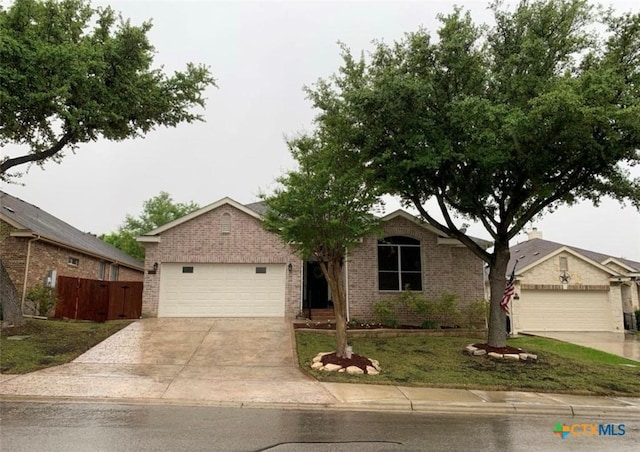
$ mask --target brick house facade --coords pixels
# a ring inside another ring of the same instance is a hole
[[[309,263],[298,255],[276,235],[263,229],[261,223],[262,206],[254,204],[246,206],[225,198],[138,238],[146,247],[145,269],[158,268],[144,275],[143,316],[162,316],[161,303],[184,304],[184,309],[177,308],[178,316],[208,315],[194,300],[204,298],[216,290],[246,292],[245,299],[239,298],[238,305],[253,302],[251,297],[260,297],[259,293],[249,293],[253,289],[221,281],[215,286],[207,286],[207,281],[195,278],[195,274],[220,271],[233,268],[241,270],[243,265],[255,265],[255,270],[271,264],[276,265],[273,277],[284,285],[283,296],[270,302],[284,304],[284,317],[293,318],[306,307],[307,287],[311,279]],[[444,292],[455,293],[461,306],[483,298],[483,265],[479,259],[458,242],[445,237],[429,226],[422,223],[406,212],[400,211],[383,218],[382,236],[405,236],[420,241],[422,292],[427,297],[438,297]],[[376,301],[397,295],[400,291],[378,290],[378,237],[367,237],[347,258],[346,269],[348,309],[351,317],[367,320],[373,320],[373,305]],[[176,267],[183,267],[183,273],[177,272],[170,282],[168,274],[163,277],[163,270]],[[212,307],[211,316],[233,315],[233,305],[220,312]],[[190,293],[181,300],[180,295]],[[193,283],[185,282],[193,277]]]
[[[427,299],[435,299],[446,293],[456,294],[459,307],[464,307],[475,301],[482,300],[484,287],[483,264],[473,253],[458,242],[443,243],[443,237],[432,228],[419,222],[411,215],[402,211],[398,211],[383,218],[381,238],[392,236],[401,236],[413,238],[420,241],[422,278],[422,292]],[[373,307],[376,302],[395,297],[399,292],[379,290],[378,273],[378,237],[371,236],[364,239],[362,244],[348,256],[348,271],[349,315],[354,318],[369,320],[374,318]],[[399,322],[413,323],[408,312],[400,312]]]
[[[143,277],[142,263],[132,258],[92,235],[78,230],[36,207],[0,191],[0,255],[4,266],[22,301],[25,314],[33,314],[29,306],[24,304],[26,293],[36,285],[55,286],[55,277],[60,276],[78,277],[90,279],[127,281],[141,281]]]

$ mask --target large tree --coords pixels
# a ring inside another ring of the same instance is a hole
[[[75,150],[80,144],[103,138],[110,140],[122,140],[143,135],[158,126],[176,126],[181,123],[202,120],[202,116],[191,111],[195,106],[204,107],[203,90],[216,84],[207,67],[188,63],[185,71],[168,76],[160,68],[153,68],[154,49],[147,37],[152,22],[136,26],[116,15],[111,8],[93,8],[86,0],[16,0],[6,9],[0,8],[0,146],[12,145],[13,157],[3,156],[0,160],[0,180],[7,181],[20,173],[8,173],[15,166],[33,163],[41,165],[50,160],[60,162],[67,150]]]
[[[402,40],[391,45],[379,43],[368,57],[356,58],[343,46],[343,65],[333,78],[319,81],[308,93],[320,113],[316,121],[327,129],[336,124],[341,135],[349,140],[349,153],[374,172],[375,183],[385,192],[396,195],[415,207],[429,224],[450,236],[455,237],[489,265],[490,299],[489,345],[500,347],[506,345],[505,314],[501,306],[510,256],[509,243],[535,216],[584,199],[597,203],[604,196],[631,201],[640,208],[640,180],[633,180],[624,165],[640,162],[640,13],[615,16],[612,12],[600,13],[583,0],[521,2],[509,11],[500,1],[491,5],[496,24],[478,27],[461,8],[440,17],[441,27],[435,40],[425,29],[410,33]],[[483,249],[466,234],[459,222],[470,219],[482,223],[495,242],[492,252]],[[435,199],[444,220],[440,220],[424,207],[427,201]]]
[[[99,237],[103,240],[130,255],[144,262],[145,252],[144,247],[140,243],[136,241],[137,237],[183,216],[200,208],[196,203],[192,202],[184,203],[178,203],[174,202],[170,194],[166,192],[162,191],[158,195],[143,202],[143,208],[139,216],[126,215],[124,222],[116,231]]]
[[[347,357],[347,318],[344,264],[349,252],[360,243],[361,238],[375,230],[378,224],[377,218],[371,212],[378,202],[376,193],[364,184],[360,167],[353,164],[349,155],[344,152],[338,135],[324,135],[320,129],[315,134],[302,136],[288,142],[299,168],[278,179],[280,186],[274,193],[263,198],[268,209],[263,220],[265,228],[275,233],[297,250],[303,259],[313,258],[318,262],[331,291],[336,323],[336,353],[338,357]]]

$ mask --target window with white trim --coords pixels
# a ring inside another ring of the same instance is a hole
[[[68,259],[68,265],[77,267],[78,265],[79,267],[79,258],[71,256],[69,256]]]
[[[418,240],[409,237],[399,236],[391,236],[378,241],[378,280],[379,290],[398,291],[406,289],[416,291],[422,291],[421,248]]]

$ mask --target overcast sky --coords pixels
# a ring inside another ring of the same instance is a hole
[[[173,129],[157,129],[145,138],[120,142],[101,141],[82,145],[75,155],[69,154],[60,165],[48,162],[43,170],[34,166],[20,181],[23,185],[3,185],[3,190],[37,206],[82,230],[99,234],[115,230],[127,214],[138,215],[143,201],[167,190],[178,202],[194,201],[203,206],[228,196],[242,203],[254,202],[261,191],[269,191],[275,178],[294,165],[283,138],[312,128],[313,111],[301,88],[335,72],[341,63],[337,41],[345,42],[355,53],[372,49],[371,41],[378,38],[390,43],[422,25],[431,32],[437,29],[436,14],[450,11],[447,1],[379,2],[296,1],[286,2],[204,1],[111,1],[112,7],[137,24],[152,18],[154,26],[149,35],[157,51],[156,62],[169,71],[182,69],[188,61],[209,65],[220,88],[207,90],[206,123],[186,124]],[[548,214],[532,225],[542,231],[545,239],[640,261],[640,212],[606,200],[598,209],[587,203]],[[489,20],[485,1],[458,1],[470,10],[477,22]],[[640,4],[635,0],[603,1],[621,11],[638,11]],[[479,237],[490,238],[481,226],[473,225],[469,232]],[[387,214],[399,206],[392,201],[387,207]],[[526,236],[520,235],[514,242],[522,241]],[[633,174],[640,177],[640,167]]]

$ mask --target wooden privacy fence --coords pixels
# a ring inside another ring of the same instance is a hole
[[[126,319],[140,319],[142,302],[142,291],[143,283],[139,281],[104,281],[72,277],[58,276],[57,283],[57,297],[55,317],[102,322],[107,320]]]

